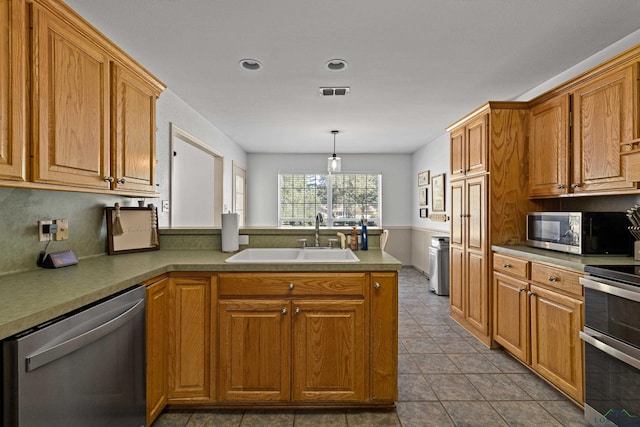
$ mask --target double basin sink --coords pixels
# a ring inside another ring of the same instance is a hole
[[[308,248],[247,248],[226,259],[225,262],[230,263],[346,263],[359,262],[359,258],[349,249],[314,248],[314,247]]]

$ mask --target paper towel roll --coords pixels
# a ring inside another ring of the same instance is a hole
[[[238,213],[226,213],[222,215],[222,228],[221,232],[222,236],[222,252],[233,252],[238,251],[239,247],[239,238],[238,217]]]

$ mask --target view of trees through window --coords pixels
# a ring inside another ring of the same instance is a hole
[[[279,174],[279,223],[281,227],[315,226],[316,213],[322,214],[323,220],[320,226],[329,227],[343,227],[359,225],[362,218],[366,218],[368,226],[381,226],[381,174],[351,173],[338,173],[336,174]]]

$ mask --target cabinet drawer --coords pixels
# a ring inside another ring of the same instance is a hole
[[[531,265],[531,280],[536,283],[561,290],[575,295],[582,296],[583,292],[582,286],[579,283],[579,279],[582,275],[579,273],[566,270],[546,265],[533,262]]]
[[[529,270],[529,261],[522,259],[508,256],[502,254],[494,253],[493,260],[493,270],[502,272],[511,276],[526,279],[528,278]]]
[[[286,296],[321,295],[354,296],[364,296],[366,273],[323,273],[319,274],[309,273],[286,274],[272,273],[230,273],[219,275],[219,296],[269,295]]]

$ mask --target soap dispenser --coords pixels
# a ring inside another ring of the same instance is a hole
[[[358,240],[357,231],[355,226],[353,226],[350,238],[350,248],[352,251],[356,251],[358,248]]]
[[[366,219],[365,221],[364,216],[361,221],[361,249],[364,250],[368,250],[368,237]]]

